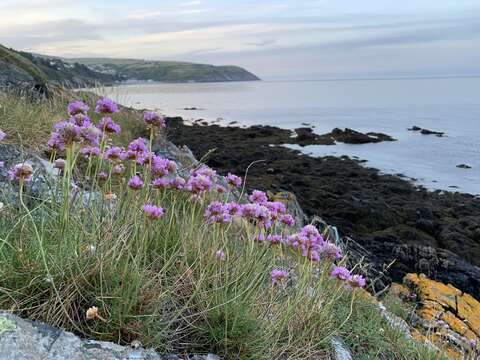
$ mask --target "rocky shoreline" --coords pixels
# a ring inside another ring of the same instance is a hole
[[[349,128],[344,131],[337,129],[326,135],[317,135],[307,128],[297,129],[295,138],[290,131],[268,126],[254,126],[246,128],[200,124],[186,125],[181,117],[168,118],[169,140],[178,145],[187,145],[198,159],[208,154],[206,163],[224,173],[231,172],[245,174],[247,170],[247,186],[273,192],[290,191],[296,195],[308,216],[319,216],[330,224],[337,226],[342,235],[352,239],[351,254],[352,261],[363,260],[371,265],[370,276],[378,278],[376,290],[380,290],[392,281],[401,281],[404,275],[410,272],[424,273],[432,279],[450,284],[480,299],[480,197],[456,192],[429,191],[398,176],[382,174],[376,169],[363,166],[362,161],[344,157],[311,157],[281,145],[288,144],[308,145],[313,144],[333,144],[337,141],[350,141],[352,135],[359,136]],[[361,134],[377,141],[394,140],[383,134]]]

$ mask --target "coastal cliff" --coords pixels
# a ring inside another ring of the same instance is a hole
[[[47,85],[55,85],[70,88],[92,87],[98,85],[111,85],[115,83],[133,80],[140,81],[183,82],[212,82],[251,81],[260,80],[257,76],[238,66],[218,66],[180,62],[170,62],[123,59],[67,59],[17,51],[0,45],[0,88],[25,89],[42,89],[45,93]]]

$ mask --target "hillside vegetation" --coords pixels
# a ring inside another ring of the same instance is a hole
[[[78,58],[65,60],[86,65],[96,71],[121,77],[125,79],[148,80],[167,82],[207,82],[240,81],[249,81],[260,80],[257,76],[238,66],[217,66],[184,62],[164,61],[152,61],[131,59],[85,58]]]
[[[21,54],[13,50],[0,45],[0,79],[6,78],[9,72],[14,72],[16,69],[18,73],[17,76],[22,77],[24,74],[24,78],[28,80],[30,78],[39,84],[44,85],[47,83],[48,79],[47,75],[35,65],[33,61],[25,57]]]

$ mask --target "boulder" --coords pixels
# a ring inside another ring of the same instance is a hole
[[[470,295],[463,292],[451,285],[432,280],[421,274],[411,273],[404,276],[403,284],[393,284],[389,290],[390,294],[400,299],[411,308],[416,310],[409,316],[409,326],[412,326],[411,333],[414,339],[433,344],[445,351],[448,356],[454,359],[477,359],[480,354],[478,346],[480,342],[480,302],[476,300]]]
[[[121,346],[114,343],[82,339],[71,333],[50,326],[43,323],[26,320],[12,314],[0,311],[0,360],[82,360],[86,359],[93,360],[181,360],[181,358],[173,354],[159,354],[151,349],[144,349],[137,343],[130,346]],[[212,354],[206,355],[193,355],[187,359],[194,360],[220,360],[220,358]]]

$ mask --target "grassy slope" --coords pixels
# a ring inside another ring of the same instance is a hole
[[[13,50],[8,49],[0,44],[0,60],[10,63],[16,66],[24,71],[31,76],[34,80],[40,84],[45,85],[49,79],[34,63],[17,52]]]
[[[0,217],[0,307],[92,337],[124,343],[137,339],[160,350],[213,351],[228,359],[331,359],[331,351],[327,339],[330,334],[340,335],[354,352],[354,358],[362,360],[373,359],[431,360],[444,359],[405,339],[387,325],[374,305],[339,287],[326,276],[313,277],[310,263],[302,261],[291,263],[297,256],[274,247],[266,247],[251,242],[252,229],[247,223],[224,230],[204,223],[202,208],[182,193],[168,192],[157,194],[144,190],[138,195],[121,189],[125,180],[116,179],[98,191],[114,190],[119,195],[116,216],[104,216],[102,204],[90,207],[90,212],[74,211],[65,219],[65,211],[47,201],[33,211],[33,217],[23,208],[18,209],[8,205]],[[0,125],[7,133],[10,142],[17,143],[20,137],[27,148],[40,149],[48,137],[53,122],[63,118],[69,97],[66,93],[47,103],[30,104],[26,100],[0,94]],[[113,118],[122,125],[123,137],[114,141],[122,145],[145,132],[137,112],[123,111]],[[297,275],[297,287],[273,288],[269,285],[269,272],[272,268],[290,266]],[[167,209],[166,218],[150,225],[145,222],[139,209],[147,196]],[[107,322],[86,322],[84,313],[87,307],[97,305]],[[220,246],[228,255],[226,263],[218,262],[213,255]],[[328,264],[322,264],[321,274],[327,274]],[[93,99],[87,94],[83,95],[93,108]],[[93,244],[97,250],[93,253],[89,250]]]
[[[258,80],[258,78],[241,67],[233,66],[217,66],[184,62],[164,61],[150,61],[130,59],[116,59],[98,58],[94,59],[84,58],[70,59],[66,61],[76,62],[87,65],[97,70],[103,70],[114,71],[119,75],[140,80],[148,80],[177,82],[190,81],[218,81],[241,80]]]

